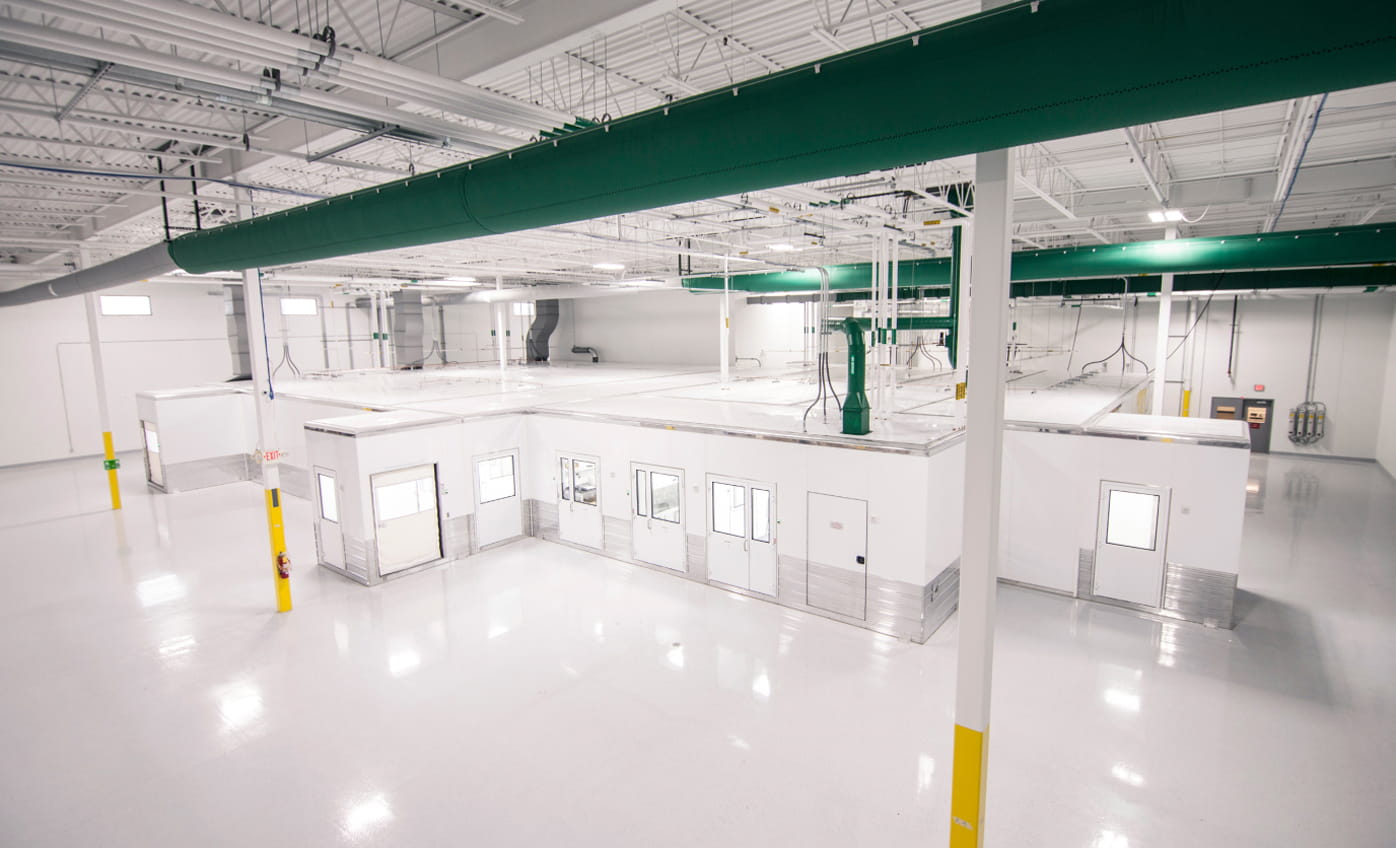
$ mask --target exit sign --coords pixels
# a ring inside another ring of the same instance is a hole
[[[1254,384],[1254,391],[1260,392],[1265,391],[1265,384]]]

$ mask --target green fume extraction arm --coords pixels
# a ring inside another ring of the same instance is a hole
[[[850,316],[841,322],[841,326],[847,337],[848,347],[848,386],[842,409],[843,421],[842,433],[849,435],[864,435],[870,432],[870,408],[865,388],[866,362],[865,345],[862,326]]]

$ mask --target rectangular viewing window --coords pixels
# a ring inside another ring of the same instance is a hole
[[[281,297],[280,302],[280,310],[282,315],[291,316],[315,316],[318,311],[318,304],[315,298],[295,297]]]
[[[680,480],[678,476],[655,471],[651,473],[651,496],[652,518],[676,524],[680,522]]]
[[[596,463],[590,461],[575,459],[573,461],[574,503],[596,506],[598,497],[598,485]]]
[[[771,539],[771,497],[769,491],[752,487],[751,492],[751,507],[752,515],[751,519],[752,537],[753,541],[770,543]]]
[[[321,518],[333,522],[338,522],[337,499],[335,488],[335,481],[333,476],[317,472],[318,487]]]
[[[478,466],[481,504],[513,497],[515,493],[514,456],[509,455],[479,461]]]
[[[567,458],[560,458],[560,489],[561,499],[565,501],[572,501],[572,477],[571,460]]]
[[[148,316],[152,314],[150,297],[142,295],[100,295],[100,310],[102,315],[111,316]]]
[[[1156,531],[1160,497],[1152,494],[1112,489],[1109,493],[1106,534],[1106,544],[1152,551],[1156,549]]]
[[[745,521],[745,487],[721,482],[712,482],[712,524],[714,532],[744,539],[746,534]]]
[[[647,472],[637,469],[635,472],[635,508],[637,516],[644,517],[648,515],[647,500],[647,491],[648,487],[646,483]]]

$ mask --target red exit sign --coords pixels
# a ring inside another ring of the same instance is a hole
[[[1254,384],[1254,391],[1260,392],[1265,391],[1266,387],[1264,384]]]

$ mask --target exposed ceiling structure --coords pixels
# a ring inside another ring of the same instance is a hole
[[[498,152],[582,122],[618,117],[972,14],[978,0],[699,0],[695,2],[611,0],[8,0],[0,12],[0,291],[49,277],[85,255],[99,262],[186,232],[235,219],[234,188],[249,187],[257,211],[270,211]],[[1341,226],[1396,220],[1396,83],[1030,145],[1018,151],[1015,242],[1022,250],[1157,239],[1165,227],[1148,214],[1166,208],[1182,212],[1181,236],[1204,236]],[[292,285],[447,279],[452,285],[595,284],[732,270],[868,261],[874,232],[899,228],[907,259],[943,255],[949,236],[943,221],[972,198],[973,157],[960,158],[502,236],[320,261],[271,271]],[[839,116],[810,115],[810,131]]]

